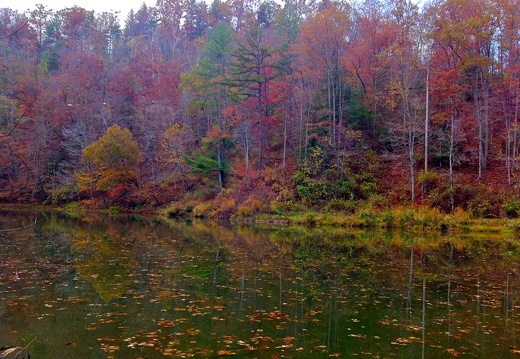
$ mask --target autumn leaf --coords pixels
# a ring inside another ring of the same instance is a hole
[[[216,353],[219,355],[226,356],[236,355],[236,352],[231,351],[227,350],[220,350]]]
[[[446,349],[446,353],[447,352],[452,355],[454,356],[458,356],[460,353],[460,352],[454,349],[450,348],[451,349]]]

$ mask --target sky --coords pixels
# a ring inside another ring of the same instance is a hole
[[[84,8],[87,10],[93,10],[98,13],[111,10],[120,11],[119,18],[124,21],[130,9],[138,10],[144,2],[148,6],[155,6],[156,0],[72,0],[19,0],[9,1],[0,0],[0,8],[7,7],[22,12],[26,11],[27,9],[32,10],[34,9],[36,4],[42,4],[53,10],[59,10],[76,5]]]

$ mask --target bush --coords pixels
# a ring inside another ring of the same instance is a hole
[[[201,218],[208,217],[213,209],[213,203],[209,202],[204,202],[194,206],[192,212],[194,217],[199,218]]]
[[[106,212],[109,216],[114,217],[116,217],[122,214],[122,208],[118,206],[111,206],[104,210],[105,214]]]
[[[515,200],[512,201],[504,204],[502,207],[505,212],[506,216],[509,218],[518,218],[518,216],[520,212],[520,202],[519,202]]]
[[[376,227],[377,223],[377,218],[375,214],[371,212],[370,212],[362,211],[359,216],[363,223],[365,227]]]
[[[77,201],[79,198],[79,191],[78,187],[74,184],[70,184],[58,188],[53,190],[48,191],[48,197],[44,204],[60,205],[68,203]]]
[[[419,174],[418,179],[418,184],[422,186],[423,185],[428,189],[434,187],[438,185],[441,178],[439,174],[435,172],[431,171],[428,171],[424,172],[424,171]]]
[[[248,217],[258,213],[260,213],[266,210],[265,205],[259,200],[255,198],[249,198],[246,202],[238,207],[238,216],[243,217]]]
[[[328,211],[339,211],[346,212],[351,214],[355,212],[357,206],[357,202],[353,200],[335,199],[333,199],[327,204],[326,209]]]
[[[395,218],[394,214],[390,212],[385,212],[382,219],[383,225],[384,227],[389,228],[394,228],[395,224]]]
[[[483,185],[479,185],[475,190],[473,198],[467,202],[467,210],[473,217],[478,218],[495,218],[500,216],[502,211],[502,200],[497,194],[497,193],[487,188]]]

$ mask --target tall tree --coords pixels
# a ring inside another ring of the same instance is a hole
[[[207,131],[212,130],[212,141],[207,142],[210,147],[212,142],[215,147],[218,178],[221,186],[225,188],[225,169],[227,160],[226,151],[229,144],[230,131],[227,116],[223,110],[229,105],[231,96],[228,82],[231,74],[232,48],[233,33],[226,23],[218,23],[208,35],[208,41],[203,51],[203,57],[190,73],[183,76],[183,87],[196,95],[191,105],[206,115],[208,123]]]
[[[416,198],[415,188],[416,182],[416,145],[423,129],[422,125],[425,111],[424,105],[424,73],[421,69],[421,34],[414,25],[419,23],[419,17],[418,8],[408,0],[396,0],[390,2],[391,6],[389,16],[387,20],[387,26],[394,29],[389,49],[389,66],[390,80],[387,89],[390,94],[389,99],[391,104],[390,108],[396,111],[396,119],[387,125],[394,134],[401,132],[396,138],[405,146],[408,160],[410,197],[413,202]]]
[[[469,84],[470,91],[468,95],[473,104],[473,117],[476,123],[476,136],[478,151],[478,178],[481,179],[483,171],[487,167],[491,134],[491,104],[493,75],[497,68],[496,58],[497,38],[499,31],[499,14],[496,6],[487,1],[479,0],[464,1],[456,0],[447,0],[436,3],[431,12],[433,19],[433,37],[442,50],[448,53],[455,59],[457,68],[462,80]]]
[[[506,165],[508,176],[508,183],[512,186],[515,172],[517,168],[517,160],[519,153],[519,141],[520,89],[520,48],[518,40],[518,29],[520,26],[520,6],[517,1],[509,0],[503,0],[498,2],[501,9],[499,39],[499,60],[505,76],[504,80],[499,89],[499,96],[502,100],[503,112],[505,119],[505,143]]]
[[[336,150],[340,148],[342,121],[345,109],[345,104],[343,100],[344,86],[344,70],[341,60],[346,53],[347,41],[351,31],[350,27],[349,6],[340,8],[333,4],[316,14],[302,25],[299,38],[296,45],[299,51],[301,69],[307,78],[314,79],[316,84],[325,83],[325,97],[322,103],[326,105],[323,117],[327,119],[328,125],[326,129],[332,148]]]
[[[257,166],[260,170],[264,168],[264,154],[266,143],[266,133],[268,129],[266,126],[266,119],[269,115],[269,106],[268,102],[269,92],[269,83],[283,72],[283,63],[281,55],[283,47],[277,47],[269,43],[268,36],[269,32],[257,26],[250,29],[238,42],[237,50],[234,52],[233,75],[229,82],[231,86],[238,90],[238,99],[254,98],[256,104],[256,108],[258,135],[258,159]]]

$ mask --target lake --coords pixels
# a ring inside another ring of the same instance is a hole
[[[26,347],[32,358],[214,358],[225,357],[248,358],[517,358],[520,354],[519,260],[520,244],[517,238],[495,238],[491,235],[465,236],[448,234],[421,236],[387,232],[364,232],[333,228],[316,228],[228,226],[202,222],[177,222],[167,224],[140,218],[111,219],[104,217],[74,219],[50,214],[4,215],[0,218],[0,344]]]

